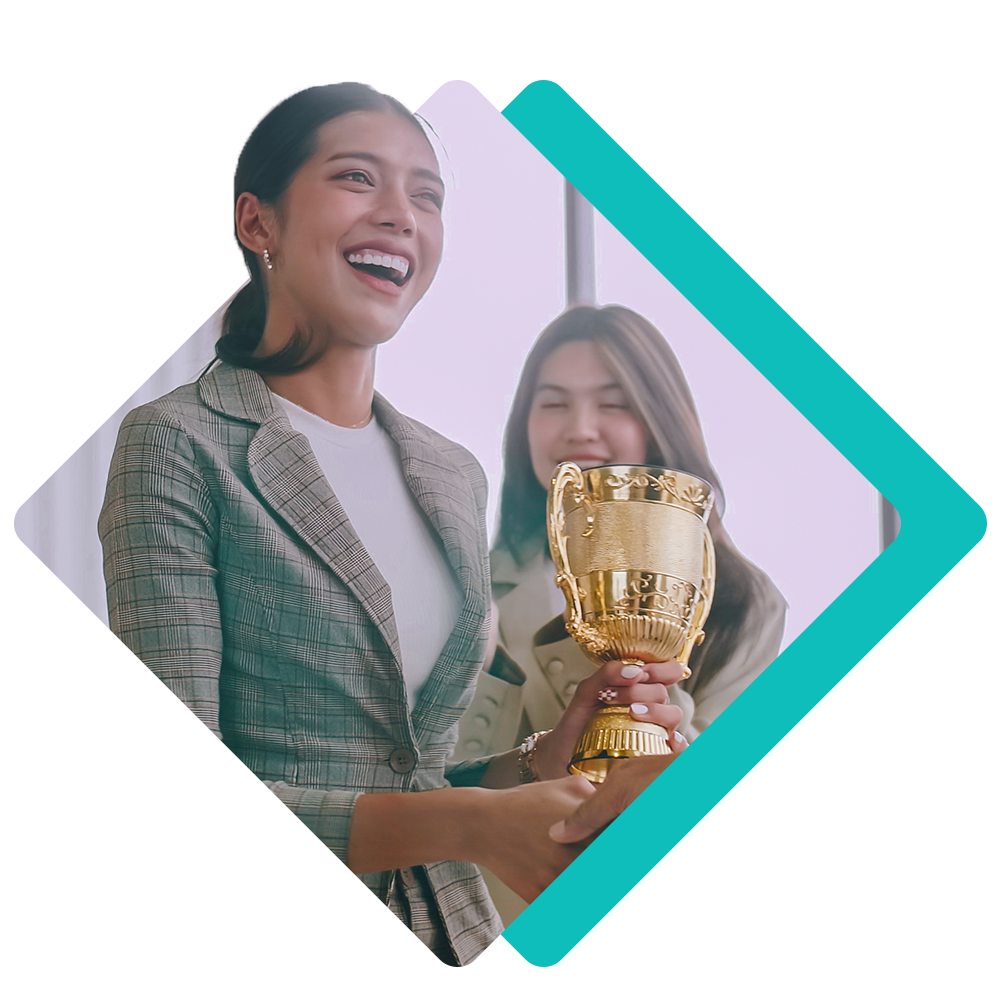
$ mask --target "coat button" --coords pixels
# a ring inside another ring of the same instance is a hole
[[[396,773],[405,774],[413,770],[416,762],[416,758],[413,752],[407,748],[401,747],[392,751],[389,762],[391,767]]]
[[[484,744],[478,740],[472,739],[465,742],[465,749],[471,752],[478,752],[484,750]]]
[[[557,674],[562,672],[564,668],[564,663],[559,659],[553,659],[549,661],[547,668],[550,674]]]
[[[490,721],[488,717],[484,715],[477,715],[474,720],[474,721],[478,728],[486,729],[490,727]]]
[[[578,686],[578,682],[571,682],[566,684],[564,691],[564,696],[567,700],[572,698],[576,691]]]

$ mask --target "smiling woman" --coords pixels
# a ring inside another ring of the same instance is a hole
[[[395,334],[434,278],[441,255],[443,188],[433,152],[417,120],[397,102],[357,83],[303,90],[276,107],[259,123],[240,156],[235,182],[235,229],[251,278],[227,310],[216,363],[200,379],[132,412],[121,426],[100,521],[111,626],[119,636],[444,962],[468,963],[501,929],[476,865],[485,864],[524,898],[534,898],[579,852],[548,837],[549,826],[569,815],[592,791],[584,778],[564,776],[572,747],[604,688],[614,686],[623,702],[647,703],[646,717],[672,729],[681,715],[666,703],[665,687],[680,677],[676,664],[650,664],[636,676],[611,663],[587,678],[551,732],[524,749],[456,764],[448,760],[485,655],[489,601],[484,476],[468,451],[393,409],[372,387],[376,349]]]
[[[526,733],[553,725],[593,667],[564,628],[565,596],[554,584],[555,573],[546,544],[545,511],[547,489],[558,463],[572,461],[583,467],[647,464],[681,470],[712,484],[717,501],[709,522],[717,558],[716,590],[704,638],[691,657],[692,676],[669,688],[669,699],[681,716],[675,732],[692,742],[777,655],[785,619],[785,601],[768,576],[740,553],[723,525],[724,492],[710,458],[693,398],[677,358],[662,334],[644,317],[622,306],[578,306],[557,317],[540,335],[525,362],[506,429],[499,534],[491,554],[499,649],[462,728],[459,756],[505,749]],[[490,724],[474,728],[476,716]]]

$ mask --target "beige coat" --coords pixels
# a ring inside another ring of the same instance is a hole
[[[555,570],[544,552],[520,568],[506,551],[495,549],[491,554],[493,596],[498,610],[498,652],[489,671],[480,675],[473,704],[462,720],[455,756],[458,760],[509,750],[529,733],[553,728],[580,682],[596,668],[583,654],[576,642],[565,633],[560,617],[552,618],[552,590]],[[778,654],[784,626],[786,603],[770,580],[760,614],[760,628],[694,697],[677,685],[670,689],[670,700],[685,713],[678,730],[692,742],[760,673]]]

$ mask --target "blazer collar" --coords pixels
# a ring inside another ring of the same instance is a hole
[[[267,385],[257,373],[224,363],[219,363],[200,378],[198,382],[199,393],[204,403],[219,412],[237,419],[262,424],[275,414],[276,409]]]
[[[287,524],[348,586],[374,621],[399,664],[400,652],[389,587],[354,531],[347,516],[322,473],[305,437],[293,430],[282,407],[276,405],[264,380],[255,372],[221,363],[199,380],[199,391],[204,404],[230,417],[259,425],[248,449],[248,468],[263,498]],[[447,557],[460,582],[464,600],[461,617],[483,615],[488,582],[482,566],[482,527],[479,523],[476,499],[469,479],[441,443],[442,439],[424,426],[399,414],[378,392],[372,404],[376,418],[397,446],[405,481],[442,540]],[[456,641],[462,629],[456,629],[450,641]]]

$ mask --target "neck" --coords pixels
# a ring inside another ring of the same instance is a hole
[[[345,427],[361,427],[369,422],[372,412],[375,347],[346,347],[337,345],[329,347],[319,359],[307,369],[298,373],[279,375],[267,374],[262,377],[272,391],[333,424]]]

